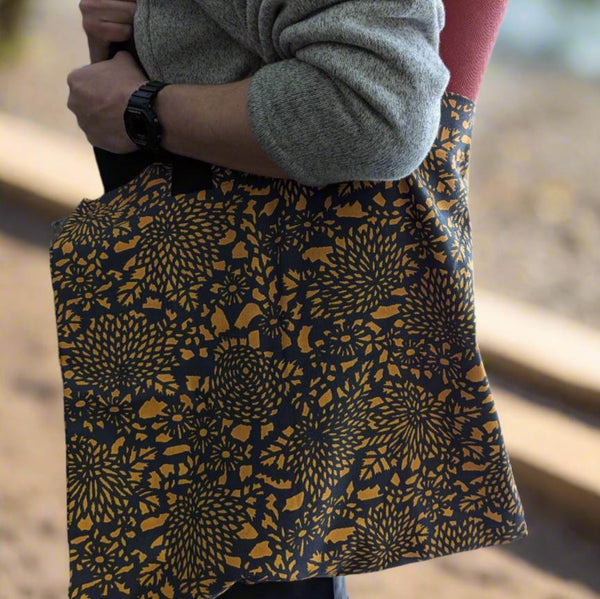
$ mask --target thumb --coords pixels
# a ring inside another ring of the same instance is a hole
[[[113,57],[114,58],[116,58],[120,60],[124,58],[126,56],[131,57],[131,53],[126,50],[118,50]]]

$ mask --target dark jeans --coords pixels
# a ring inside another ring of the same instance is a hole
[[[223,599],[348,599],[344,576],[335,576],[333,577],[318,577],[289,582],[283,581],[270,581],[253,584],[237,582],[218,598]]]

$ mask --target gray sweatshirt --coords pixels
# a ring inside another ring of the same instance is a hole
[[[439,127],[441,98],[451,75],[439,56],[439,34],[445,23],[445,11],[441,0],[138,0],[134,21],[134,39],[140,60],[150,78],[174,83],[222,84],[253,76],[249,89],[248,108],[251,129],[262,149],[292,178],[303,184],[318,186],[348,180],[395,180],[407,176],[424,160],[434,141]]]

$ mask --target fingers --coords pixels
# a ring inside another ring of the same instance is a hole
[[[127,40],[132,36],[134,18],[137,5],[135,0],[80,0],[79,5],[82,17],[83,28],[87,35],[105,42],[118,42]]]
[[[104,42],[116,42],[127,41],[133,33],[133,26],[129,24],[124,24],[109,22],[100,22],[92,25],[86,32],[88,35]]]

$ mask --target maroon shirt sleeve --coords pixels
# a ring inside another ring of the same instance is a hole
[[[500,26],[506,11],[508,0],[444,0],[446,22],[440,38],[440,56],[452,74],[447,89],[448,91],[457,93],[474,101],[477,99],[484,75],[496,41]]]

